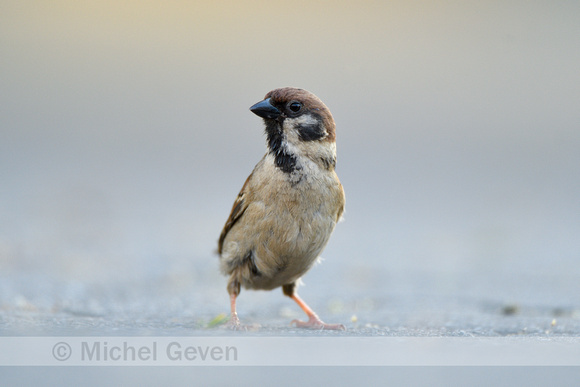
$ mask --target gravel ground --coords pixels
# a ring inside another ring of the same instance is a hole
[[[22,272],[3,273],[1,278],[0,329],[2,335],[104,336],[108,335],[185,336],[246,335],[421,336],[574,336],[580,335],[580,312],[578,294],[570,291],[576,286],[575,279],[561,276],[546,287],[547,276],[535,279],[531,276],[484,275],[475,273],[438,273],[415,271],[391,273],[386,281],[378,273],[354,281],[346,278],[353,272],[342,265],[318,265],[305,278],[306,285],[300,288],[300,293],[325,321],[343,323],[348,329],[344,332],[310,331],[289,327],[291,319],[304,317],[299,308],[278,289],[270,292],[242,291],[238,305],[240,317],[247,328],[242,332],[230,332],[219,325],[220,319],[228,313],[228,298],[225,289],[226,279],[217,273],[217,265],[210,264],[215,257],[211,257],[201,268],[178,266],[157,276],[148,278],[123,278],[117,273],[102,273],[91,281],[66,280],[41,273],[34,274]]]

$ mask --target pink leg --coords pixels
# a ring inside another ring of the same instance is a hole
[[[301,308],[308,316],[308,321],[306,322],[295,320],[291,321],[291,325],[295,324],[294,325],[299,328],[326,330],[346,330],[345,326],[341,324],[330,324],[324,323],[308,305],[295,293],[291,297]]]
[[[236,310],[236,301],[237,295],[234,293],[230,294],[231,313],[231,317],[229,321],[225,326],[229,328],[235,330],[243,328],[238,317]]]

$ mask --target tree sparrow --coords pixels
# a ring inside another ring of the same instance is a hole
[[[236,312],[236,300],[241,288],[270,290],[282,286],[283,293],[294,300],[308,316],[308,322],[295,320],[290,323],[302,328],[345,330],[342,324],[325,324],[296,293],[297,282],[315,263],[330,237],[343,212],[345,201],[344,191],[335,171],[336,158],[335,123],[329,110],[319,98],[305,90],[287,87],[273,90],[266,95],[264,100],[253,105],[249,110],[264,119],[267,139],[267,151],[247,179],[235,201],[229,217],[219,238],[218,249],[221,271],[230,278],[227,287],[231,303],[231,318],[229,324],[234,329],[241,325]]]

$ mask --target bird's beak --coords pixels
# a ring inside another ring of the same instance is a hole
[[[269,98],[264,100],[257,103],[250,107],[250,110],[255,114],[263,118],[274,119],[280,116],[281,112],[275,107],[271,103]]]

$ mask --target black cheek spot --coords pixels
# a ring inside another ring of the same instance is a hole
[[[321,123],[317,123],[310,125],[304,125],[300,126],[299,133],[300,139],[304,141],[313,141],[318,140],[324,137],[326,133]]]

